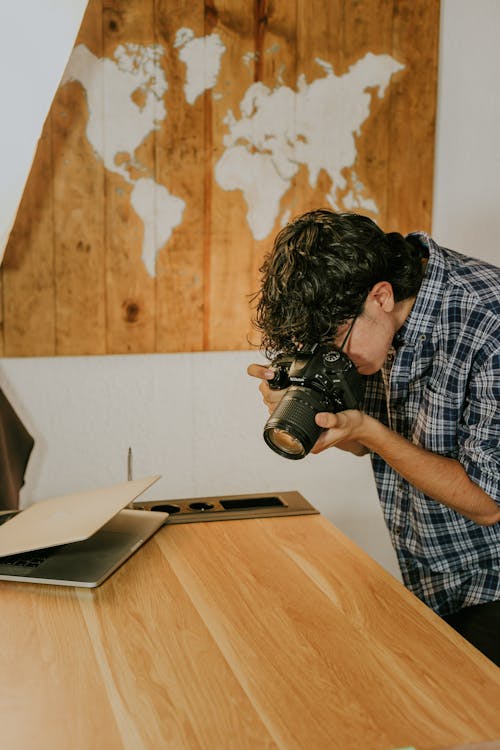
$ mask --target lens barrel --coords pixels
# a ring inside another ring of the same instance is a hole
[[[284,457],[294,460],[305,457],[309,452],[322,432],[322,428],[315,423],[315,414],[325,410],[325,403],[321,394],[311,389],[300,386],[292,386],[288,390],[266,423],[264,429],[264,440],[275,452]]]

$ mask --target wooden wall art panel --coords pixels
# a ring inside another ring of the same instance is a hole
[[[434,156],[439,0],[105,0],[90,0],[78,38],[46,122],[2,267],[0,297],[3,320],[0,348],[4,356],[31,356],[247,349],[257,339],[250,326],[249,295],[257,289],[261,260],[278,230],[288,219],[310,208],[327,206],[369,214],[387,231],[430,230]]]

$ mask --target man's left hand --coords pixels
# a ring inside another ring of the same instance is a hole
[[[351,452],[357,455],[363,455],[368,452],[363,444],[361,439],[364,420],[367,417],[361,411],[355,410],[346,410],[335,414],[326,412],[317,413],[315,420],[318,425],[324,428],[324,432],[320,436],[311,450],[312,453],[319,453],[332,446]]]

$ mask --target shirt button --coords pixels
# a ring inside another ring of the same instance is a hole
[[[426,340],[426,336],[427,335],[423,334],[418,338],[422,341],[425,341]]]
[[[397,526],[396,528],[395,526],[394,533],[398,536],[400,536],[402,532],[402,530],[401,526]]]

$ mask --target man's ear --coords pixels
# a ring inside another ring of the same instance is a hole
[[[368,295],[368,299],[380,309],[389,313],[393,311],[395,304],[393,288],[390,282],[382,281],[374,285]]]

